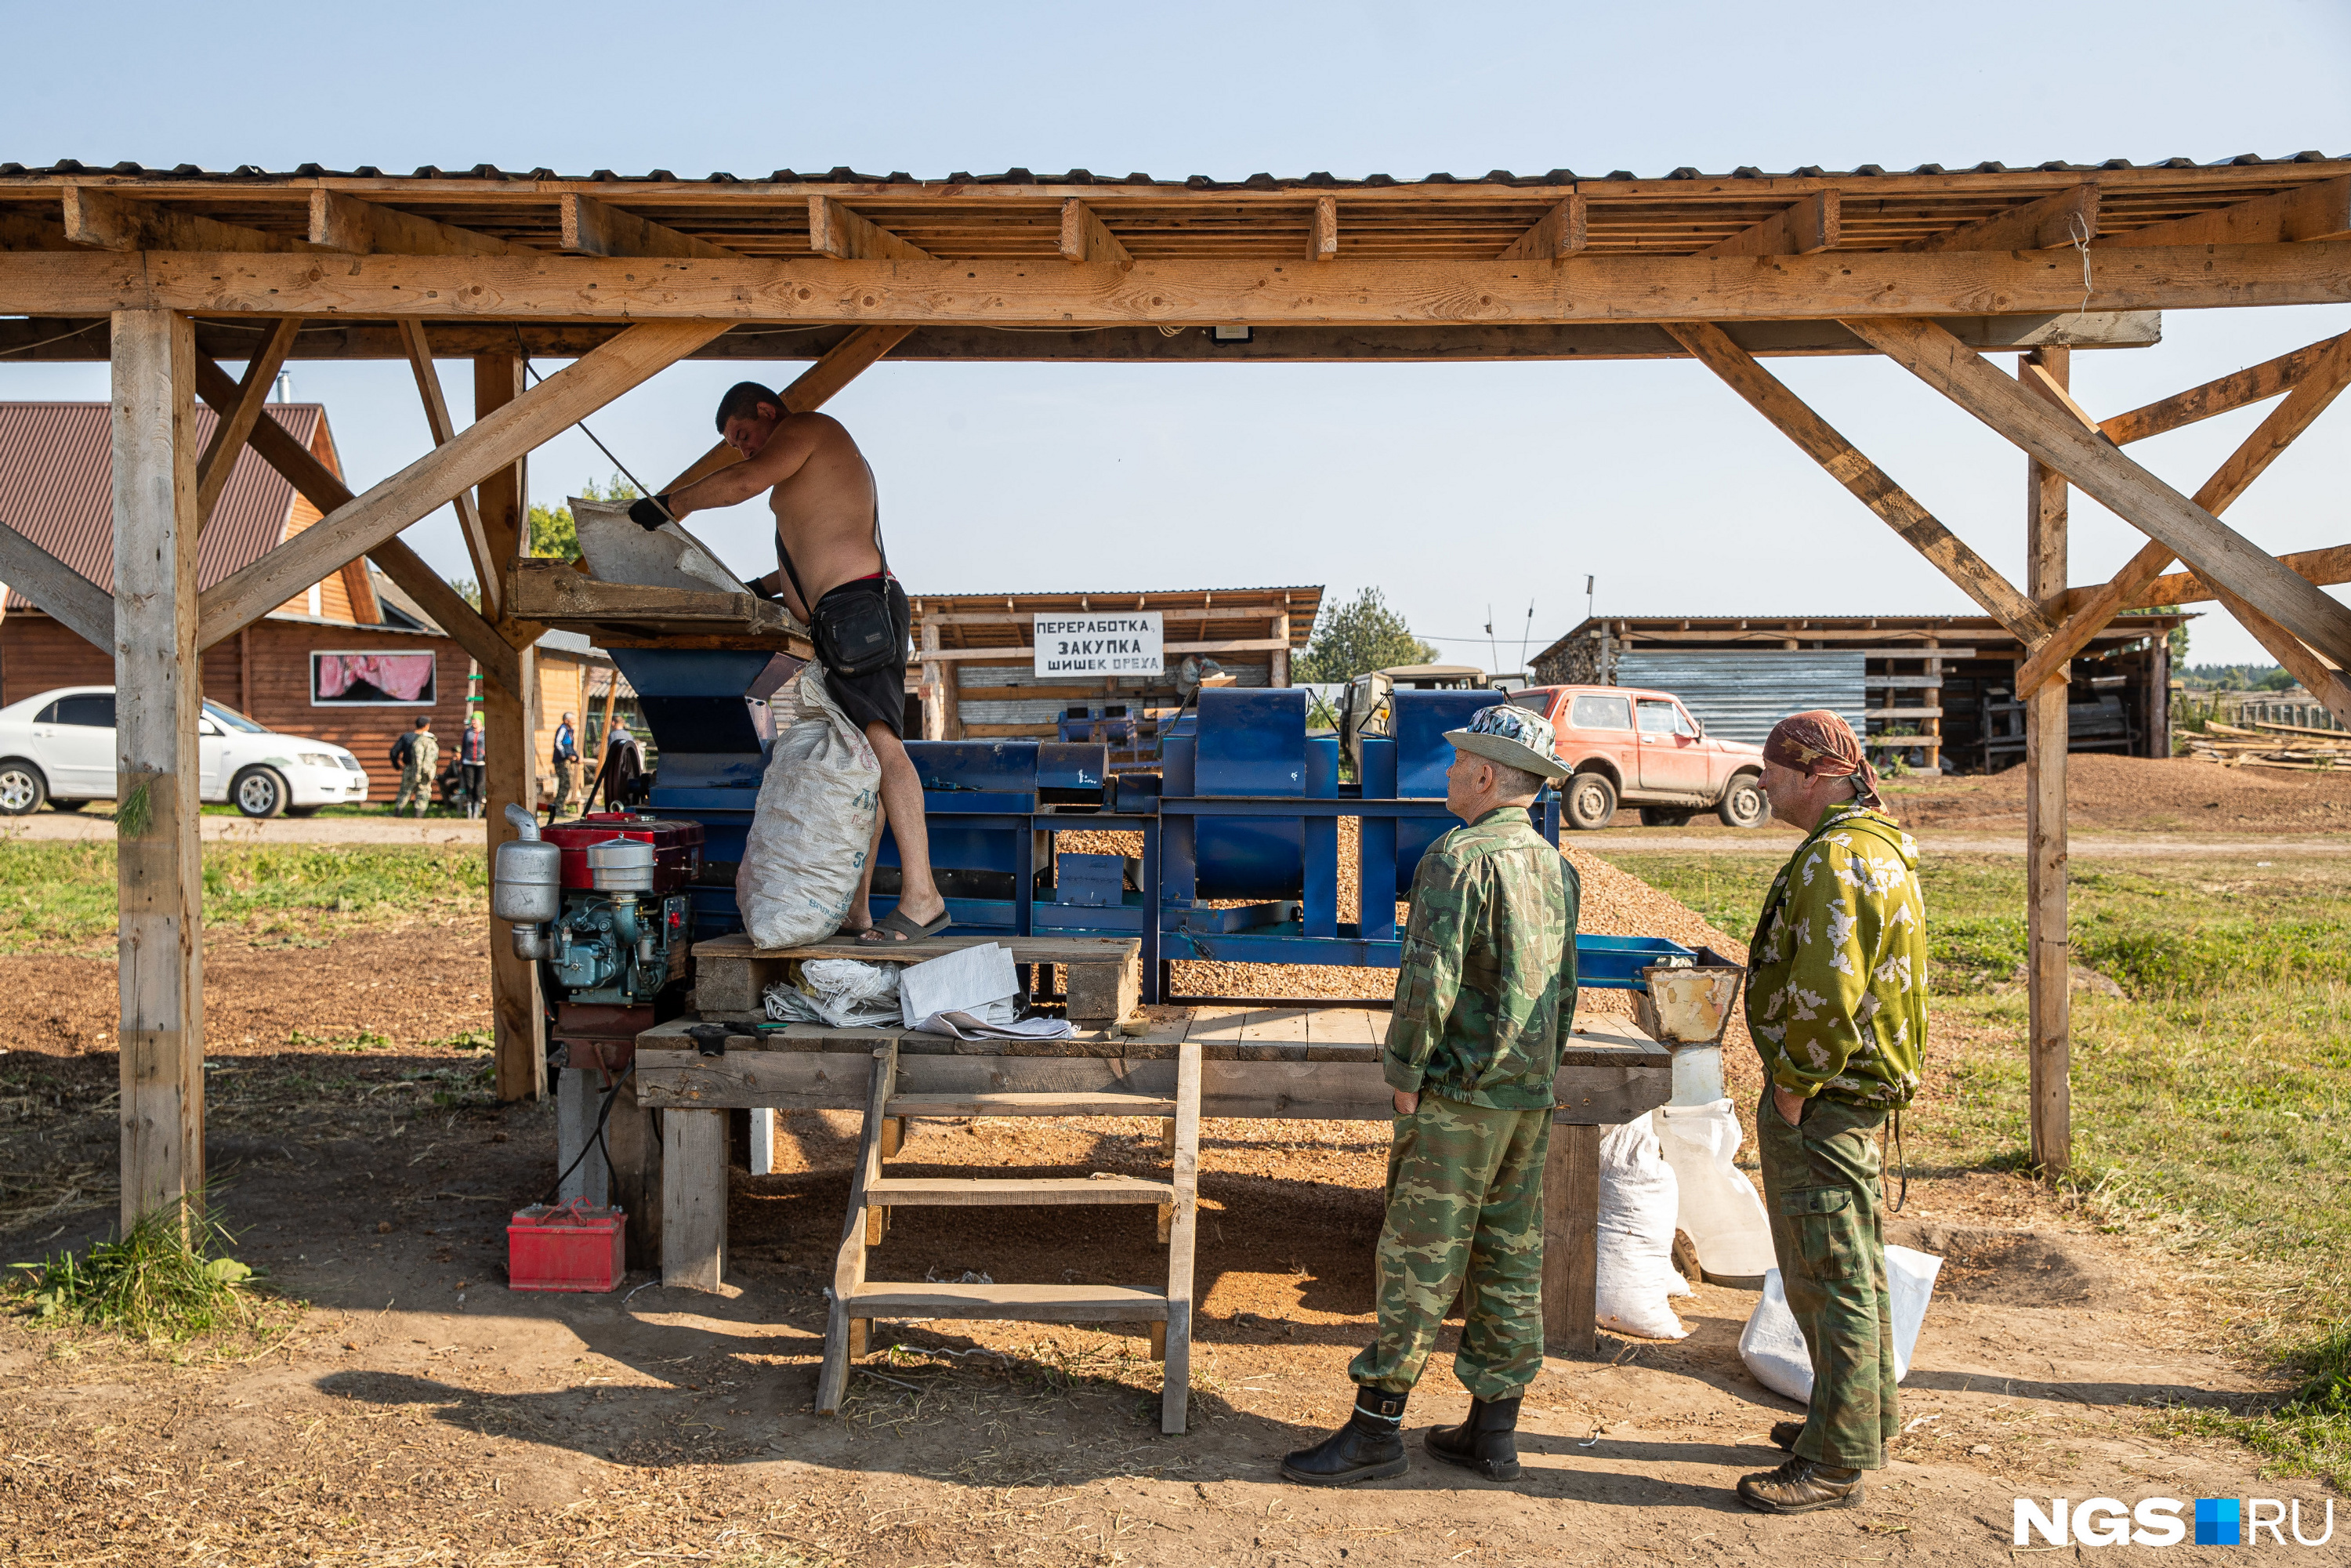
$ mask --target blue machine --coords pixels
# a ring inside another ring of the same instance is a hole
[[[1204,688],[1196,707],[1164,734],[1160,773],[1111,772],[1107,743],[1017,739],[907,743],[924,784],[931,858],[956,929],[971,934],[1139,936],[1144,1000],[1160,999],[1165,960],[1199,958],[1236,962],[1396,967],[1402,952],[1394,910],[1428,845],[1457,823],[1443,803],[1452,749],[1442,736],[1501,698],[1489,691],[1395,691],[1389,738],[1364,738],[1362,779],[1342,783],[1336,737],[1309,736],[1303,689]],[[705,824],[705,875],[693,891],[696,931],[706,936],[742,929],[731,883],[752,814],[768,741],[744,695],[777,678],[768,654],[629,649],[613,654],[636,691],[660,754],[650,810]],[[1141,872],[1118,904],[1057,901],[1052,834],[1071,831],[1131,831],[1142,834]],[[1639,967],[1690,950],[1658,938],[1579,937],[1580,980],[1586,986],[1637,987]],[[1362,887],[1392,892],[1365,899],[1360,920],[1342,921],[1338,897],[1338,818],[1359,817]],[[897,846],[885,833],[876,869],[875,915],[893,904]],[[1538,829],[1557,843],[1558,799],[1548,789],[1535,806]]]

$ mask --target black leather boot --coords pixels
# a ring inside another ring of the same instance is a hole
[[[1407,1396],[1359,1387],[1351,1418],[1338,1432],[1317,1446],[1286,1455],[1280,1468],[1284,1478],[1303,1484],[1334,1486],[1404,1475],[1409,1468],[1399,1430]]]
[[[1476,1470],[1491,1481],[1514,1481],[1520,1478],[1521,1471],[1515,1446],[1515,1429],[1521,1400],[1515,1398],[1491,1402],[1473,1398],[1467,1419],[1459,1427],[1431,1428],[1425,1436],[1425,1447],[1433,1457],[1451,1464]]]

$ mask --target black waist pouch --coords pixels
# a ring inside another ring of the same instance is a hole
[[[883,577],[845,583],[829,591],[813,609],[811,630],[818,653],[827,668],[845,676],[861,676],[904,661],[905,635],[892,603],[892,579]]]

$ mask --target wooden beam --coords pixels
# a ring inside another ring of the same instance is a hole
[[[88,578],[66,565],[5,522],[0,520],[0,584],[23,594],[52,618],[100,650],[111,649],[114,638],[115,608],[110,597]]]
[[[68,235],[62,224],[33,209],[18,207],[0,211],[0,250],[43,250],[68,251],[77,248]]]
[[[216,642],[407,527],[643,382],[724,330],[722,322],[643,322],[549,378],[378,486],[206,591],[202,598],[206,638]]]
[[[2149,438],[2290,391],[2338,340],[2330,338],[2101,422],[2100,430],[2118,445]]]
[[[2351,685],[2341,669],[2332,665],[2282,626],[2231,594],[2220,593],[2220,601],[2294,676],[2346,726],[2351,726]]]
[[[1587,238],[1587,209],[1585,197],[1579,192],[1560,202],[1500,253],[1498,261],[1561,261],[1585,248]]]
[[[809,198],[810,251],[837,260],[931,261],[929,254],[879,227],[833,197],[819,195]]]
[[[2119,450],[2003,375],[1931,321],[1855,319],[1846,323],[1882,351],[2142,531],[2162,541],[2222,591],[2238,593],[2337,664],[2351,663],[2351,609],[2340,604],[2122,454]]]
[[[2351,582],[2351,544],[2290,554],[2280,557],[2282,562],[2312,582],[2324,586]],[[2140,595],[2144,604],[2190,604],[2216,600],[2215,591],[2193,571],[2184,570],[2162,575],[2147,583]],[[2074,591],[2086,599],[2089,591]]]
[[[2180,246],[2200,245],[2231,246],[2268,243],[2302,243],[2342,238],[2351,234],[2351,175],[2347,175],[2107,236],[2098,242],[2101,247]]]
[[[456,434],[433,358],[424,321],[404,317],[399,322],[435,447],[446,445]],[[461,489],[452,501],[475,571],[486,618],[494,622],[499,618],[505,591],[500,559],[493,553],[472,491]]]
[[[736,258],[739,254],[585,195],[566,193],[559,198],[562,249],[568,253],[602,256]]]
[[[119,252],[177,251],[182,252],[255,253],[310,252],[313,247],[298,238],[226,223],[86,186],[67,185],[62,192],[63,233],[73,245]]]
[[[1095,264],[1131,269],[1134,259],[1123,244],[1110,232],[1098,214],[1084,202],[1071,197],[1061,204],[1059,251],[1062,259],[1074,265]]]
[[[111,478],[113,506],[115,728],[119,921],[120,1214],[123,1229],[203,1190],[205,1176],[201,862],[198,844],[200,684],[196,639],[197,549],[193,330],[186,319],[166,311],[118,314],[112,324]]]
[[[220,412],[213,435],[199,462],[197,516],[199,530],[207,523],[255,427],[261,419],[267,396],[299,330],[300,318],[286,317],[277,321],[256,356],[249,361],[232,408]]]
[[[1964,251],[2032,251],[2092,240],[2097,236],[2099,192],[2096,184],[2085,183],[1998,212],[1985,218],[1938,235],[1928,235],[1901,247],[1904,252],[1925,253]]]
[[[2071,393],[2064,380],[2052,373],[2048,361],[2039,353],[2022,357],[2019,371],[2019,381],[2073,418],[2085,429],[2094,434],[2103,434],[2100,423]],[[2062,356],[2066,350],[2054,350]]]
[[[2069,686],[2058,681],[2025,698],[2027,842],[2029,1138],[2034,1164],[2049,1177],[2064,1174],[2070,1162],[2070,956],[2066,783],[2070,738]],[[2062,592],[2067,581],[2069,493],[2065,478],[2034,458],[2028,458],[2027,592],[2040,601]],[[2043,392],[2072,408],[2069,354],[2060,350],[2020,361],[2019,377],[2037,381]]]
[[[1818,192],[1787,208],[1696,253],[1702,256],[1809,255],[1834,248],[1839,242],[1841,228],[1840,192],[1831,189]]]
[[[2197,492],[2192,504],[2217,519],[2351,382],[2351,332],[2332,340],[2304,376]],[[2142,547],[2107,583],[2093,591],[2060,623],[2055,633],[2019,669],[2016,690],[2028,695],[2058,677],[2069,659],[2125,608],[2176,601],[2151,594],[2150,586],[2179,554],[2171,542],[2158,540]],[[2210,597],[2223,598],[2218,584]]]
[[[1992,616],[2018,636],[2030,641],[2047,634],[2050,625],[2032,602],[1753,359],[1735,344],[1717,325],[1682,322],[1667,328],[1697,357]]]
[[[348,254],[398,254],[422,256],[497,256],[537,253],[483,234],[322,188],[310,192],[309,240],[321,249]]]
[[[1319,262],[1335,261],[1338,252],[1338,218],[1336,195],[1317,196],[1313,209],[1308,254],[1312,260]]]
[[[1165,643],[1163,650],[1167,654],[1269,652],[1290,647],[1288,639],[1269,637]],[[1034,657],[1034,647],[1031,646],[943,649],[935,653],[924,653],[923,659],[945,663],[988,661],[1002,664],[1031,664]]]
[[[1134,270],[1036,266],[1032,259],[975,261],[673,260],[653,267],[636,258],[369,256],[322,268],[311,256],[0,252],[0,314],[87,317],[122,308],[170,308],[199,315],[302,314],[381,320],[404,315],[519,322],[674,319],[772,324],[958,324],[1071,329],[1097,325],[1448,325],[1471,298],[1487,325],[1980,316],[1991,303],[2008,316],[2340,302],[2351,287],[2351,240],[2286,246],[2116,251],[2098,261],[2085,298],[2079,258],[2053,254],[1837,252],[1771,259],[1578,254],[1551,266],[1468,260],[1363,261],[1307,276],[1255,261],[1138,261]]]

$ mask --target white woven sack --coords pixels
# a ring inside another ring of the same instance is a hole
[[[820,940],[838,931],[852,901],[872,843],[881,769],[869,741],[831,699],[820,669],[810,666],[798,677],[799,719],[773,742],[737,878],[737,903],[754,943],[761,948],[787,947]]]
[[[1699,1105],[1660,1107],[1652,1113],[1662,1153],[1678,1181],[1678,1227],[1690,1235],[1701,1268],[1711,1276],[1751,1280],[1776,1266],[1768,1217],[1751,1180],[1733,1164],[1743,1135],[1729,1099]]]
[[[1677,1340],[1688,1334],[1667,1302],[1671,1295],[1691,1293],[1670,1262],[1678,1204],[1675,1174],[1663,1156],[1647,1114],[1614,1128],[1604,1137],[1600,1153],[1600,1189],[1597,1223],[1596,1317],[1601,1327],[1647,1339]]]
[[[1749,1370],[1764,1386],[1799,1403],[1808,1403],[1813,1377],[1807,1343],[1787,1304],[1782,1273],[1776,1267],[1766,1272],[1763,1293],[1740,1336],[1739,1351]],[[1897,1383],[1906,1380],[1942,1259],[1907,1248],[1892,1245],[1885,1249],[1894,1322],[1894,1346]]]

